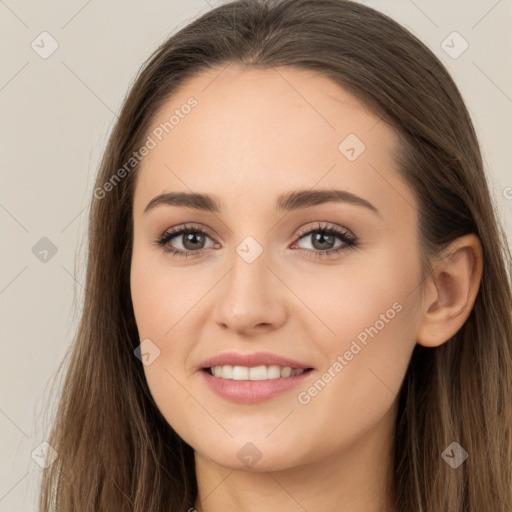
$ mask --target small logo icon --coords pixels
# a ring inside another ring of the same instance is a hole
[[[351,133],[339,144],[338,148],[341,154],[343,154],[349,161],[353,162],[365,151],[366,147],[365,145],[355,134]]]
[[[442,458],[454,469],[458,468],[468,457],[468,453],[463,449],[461,445],[456,442],[452,442],[441,454]]]
[[[43,263],[47,263],[57,253],[58,249],[56,245],[52,241],[46,237],[42,237],[32,248],[32,253]]]
[[[148,366],[154,362],[160,355],[160,350],[156,344],[149,339],[144,339],[138,347],[134,350],[134,354],[141,360],[144,366]]]
[[[32,48],[41,58],[46,59],[50,57],[57,49],[59,45],[57,41],[47,32],[43,31],[32,41],[31,46]]]
[[[45,441],[39,444],[31,453],[31,457],[41,468],[45,469],[49,467],[56,459],[58,455],[56,450],[53,449],[50,444]]]
[[[249,264],[253,262],[262,254],[263,250],[261,246],[252,236],[248,236],[237,246],[236,250],[237,254]]]
[[[441,44],[441,48],[453,59],[457,59],[466,51],[470,44],[463,38],[461,34],[455,31],[450,34],[443,40]]]
[[[251,468],[261,459],[262,455],[261,451],[251,442],[247,442],[237,453],[237,456],[239,459],[246,467]]]

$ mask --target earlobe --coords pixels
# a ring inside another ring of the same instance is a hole
[[[434,347],[443,344],[459,331],[469,316],[474,304],[480,284],[483,268],[481,242],[475,234],[468,234],[455,240],[443,251],[443,255],[433,262],[433,270],[427,279],[420,326],[417,335],[417,343],[427,347]]]

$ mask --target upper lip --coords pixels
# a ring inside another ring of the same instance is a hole
[[[303,369],[312,368],[310,365],[299,362],[280,355],[267,352],[263,352],[244,354],[232,352],[225,352],[212,357],[202,362],[199,366],[200,370],[217,366],[222,366],[226,365],[252,367],[263,365],[277,365],[281,367],[289,367],[293,369]]]

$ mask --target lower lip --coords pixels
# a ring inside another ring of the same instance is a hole
[[[269,399],[281,393],[294,388],[301,384],[310,377],[314,370],[307,371],[300,375],[290,377],[256,381],[245,380],[241,381],[230,379],[225,379],[211,375],[207,371],[201,370],[200,372],[211,390],[221,397],[234,402],[248,404],[261,402]]]

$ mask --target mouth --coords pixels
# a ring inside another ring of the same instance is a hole
[[[204,367],[199,373],[203,376],[203,380],[207,387],[218,396],[227,401],[242,404],[255,404],[266,401],[279,395],[289,396],[290,391],[300,386],[306,386],[316,373],[313,368],[303,368],[283,367],[276,365],[263,365],[251,367],[232,365]]]
[[[203,368],[202,370],[211,376],[221,379],[240,381],[263,381],[279,379],[287,379],[299,376],[313,370],[313,368],[293,368],[288,366],[270,365],[261,365],[252,367],[235,365],[222,365]]]

